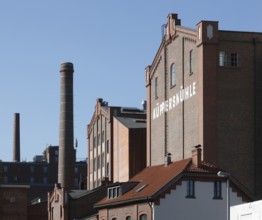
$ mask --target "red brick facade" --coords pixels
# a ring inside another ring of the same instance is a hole
[[[262,33],[250,33],[218,30],[218,22],[210,21],[203,21],[197,24],[194,30],[180,26],[180,21],[175,14],[169,14],[165,35],[153,62],[146,70],[147,106],[147,166],[163,163],[165,153],[171,153],[173,162],[190,156],[192,147],[200,144],[203,149],[203,159],[231,172],[237,178],[254,194],[261,198],[262,171],[261,160],[262,153],[260,149],[262,133],[261,125],[262,115],[262,107],[261,100],[262,96],[261,81],[262,39]],[[172,75],[172,65],[176,66]]]

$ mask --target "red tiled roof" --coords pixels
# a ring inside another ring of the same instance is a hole
[[[192,163],[192,158],[187,159],[171,163],[168,166],[162,165],[148,167],[146,168],[131,179],[127,182],[137,183],[137,185],[127,192],[119,197],[118,198],[110,199],[106,197],[94,206],[99,207],[111,206],[130,202],[141,201],[151,201],[158,198],[161,194],[175,186],[175,183],[180,184],[181,177],[189,175],[200,174],[204,174],[209,176],[216,177],[217,173],[220,169],[213,165],[209,163],[202,161],[198,167]],[[252,197],[247,196],[248,199]]]
[[[163,165],[148,167],[132,178],[129,182],[139,182],[133,189],[121,196],[117,198],[111,199],[105,198],[96,205],[103,205],[122,202],[123,201],[127,201],[141,199],[151,198],[171,181],[177,177],[187,168],[191,161],[191,158],[172,163],[167,166]],[[142,187],[143,189],[138,192],[135,191]]]
[[[200,166],[196,166],[192,163],[187,167],[186,171],[189,172],[202,173],[217,174],[217,172],[221,170],[221,169],[218,168],[212,164],[211,164],[207,162],[202,161]]]

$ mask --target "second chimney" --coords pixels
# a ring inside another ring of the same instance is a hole
[[[13,139],[14,137],[13,148],[13,161],[16,162],[20,162],[20,114],[18,113],[14,113],[14,135]]]

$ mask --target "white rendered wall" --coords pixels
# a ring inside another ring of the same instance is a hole
[[[170,194],[166,194],[164,198],[160,200],[160,204],[154,206],[154,213],[155,217],[154,220],[161,220],[163,219],[168,220],[181,219],[185,220],[189,219],[214,220],[227,220],[227,196],[226,183],[222,183],[222,199],[213,199],[213,182],[205,182],[195,181],[195,198],[185,198],[187,189],[187,182],[183,180],[182,184],[177,186],[176,190],[172,190]],[[242,198],[238,197],[236,193],[230,190],[230,205],[243,204]]]
[[[232,206],[230,210],[230,219],[233,220],[261,220],[262,218],[262,200],[254,202],[253,202],[240,205]]]

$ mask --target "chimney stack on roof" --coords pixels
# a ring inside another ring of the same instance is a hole
[[[202,152],[201,145],[198,145],[194,147],[196,148],[192,150],[192,162],[195,166],[199,167],[201,166],[202,158]]]
[[[13,141],[14,139],[13,146],[13,161],[16,162],[20,162],[20,114],[18,113],[14,113],[14,134]]]
[[[72,63],[67,62],[62,64],[60,68],[60,116],[59,139],[59,151],[58,174],[58,183],[60,183],[62,188],[71,189],[73,188],[74,162],[75,155],[74,146],[74,134],[73,111],[73,77],[74,69]]]

